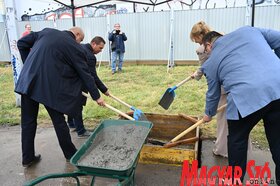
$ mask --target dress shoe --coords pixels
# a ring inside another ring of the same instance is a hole
[[[41,155],[39,154],[37,155],[35,155],[33,160],[28,163],[22,163],[22,166],[26,168],[29,167],[34,164],[38,163],[41,159]]]
[[[78,138],[88,138],[92,133],[88,131],[86,131],[82,134],[78,134]]]

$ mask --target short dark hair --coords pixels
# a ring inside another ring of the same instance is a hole
[[[91,41],[92,44],[93,42],[98,45],[101,43],[102,43],[106,44],[105,40],[101,37],[99,36],[95,36],[97,37],[94,37]]]
[[[218,38],[222,36],[224,36],[218,32],[214,31],[210,31],[212,32],[208,32],[202,39],[202,42],[204,46],[206,46],[204,45],[208,42],[211,43],[217,39]]]

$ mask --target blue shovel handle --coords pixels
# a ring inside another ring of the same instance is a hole
[[[174,90],[175,90],[179,87],[176,86],[174,86],[169,89],[169,93],[174,92]]]

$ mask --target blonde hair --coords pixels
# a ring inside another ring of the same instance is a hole
[[[210,27],[203,21],[199,21],[198,23],[194,24],[191,30],[190,37],[190,38],[193,42],[195,38],[200,37],[201,37],[201,38],[209,32],[211,31]]]

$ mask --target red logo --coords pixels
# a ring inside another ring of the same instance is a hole
[[[194,160],[191,165],[186,159],[183,163],[182,175],[181,176],[180,186],[207,186],[205,185],[213,186],[217,185],[222,186],[230,185],[228,186],[242,185],[241,179],[242,171],[241,167],[237,166],[231,167],[233,166],[214,166],[209,168],[206,166],[202,166],[200,169],[200,173],[198,176],[198,161]],[[266,186],[271,184],[275,184],[275,180],[271,180],[271,172],[269,167],[269,163],[267,162],[262,166],[255,166],[255,160],[250,160],[247,164],[246,171],[248,175],[249,180],[244,181],[244,185],[249,186]]]

